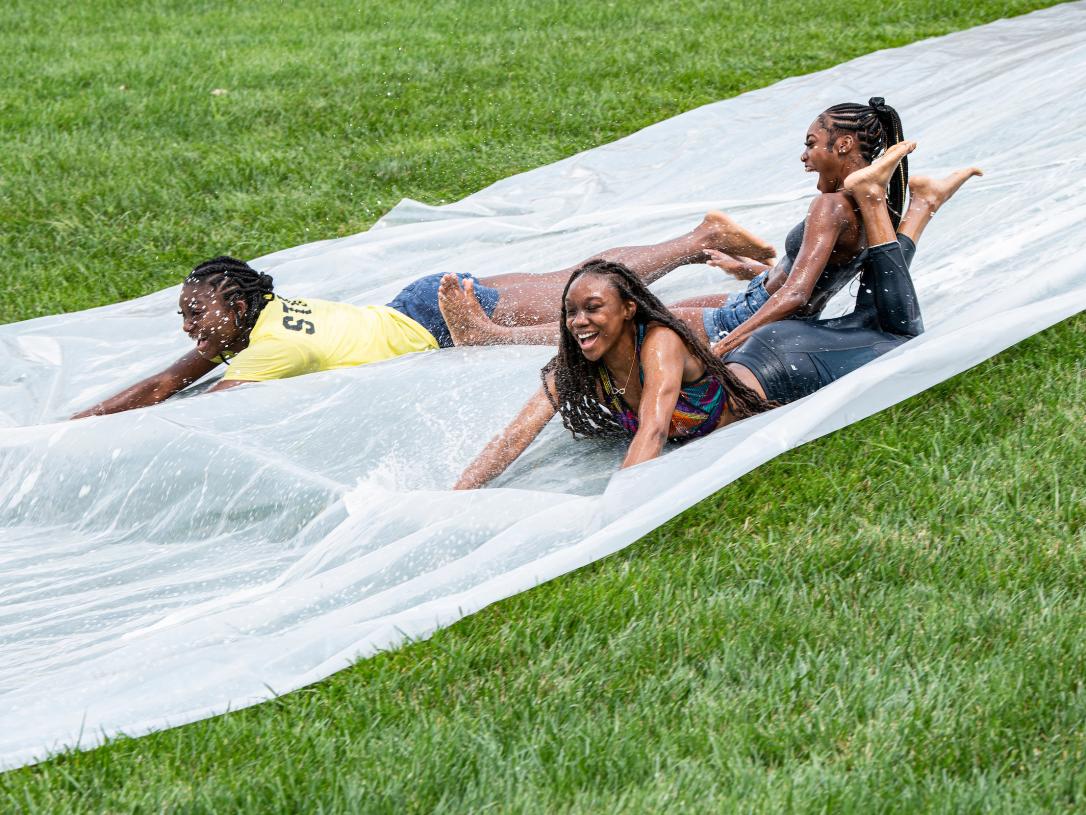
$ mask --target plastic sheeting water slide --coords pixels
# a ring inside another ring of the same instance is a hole
[[[175,289],[109,307],[0,327],[0,765],[9,768],[122,733],[136,735],[236,709],[316,681],[367,655],[428,634],[482,607],[612,553],[763,462],[928,388],[1086,306],[1086,119],[1086,4],[1075,3],[866,57],[681,115],[624,139],[503,181],[448,207],[403,201],[367,233],[278,252],[254,262],[274,275],[278,292],[380,304],[417,275],[441,269],[492,273],[559,269],[608,246],[656,241],[690,228],[708,208],[723,208],[780,246],[786,230],[802,217],[815,190],[797,160],[808,122],[829,104],[881,95],[903,112],[908,135],[919,140],[913,172],[937,175],[976,162],[989,174],[968,184],[928,229],[913,267],[929,332],[809,398],[734,426],[617,475],[622,445],[573,441],[555,420],[526,455],[489,489],[465,494],[448,489],[461,469],[534,391],[549,348],[451,349],[400,358],[386,363],[178,399],[151,409],[75,422],[63,417],[168,363],[189,348],[177,322]],[[655,286],[664,299],[738,286],[709,267],[685,267]],[[831,308],[848,309],[846,293]]]

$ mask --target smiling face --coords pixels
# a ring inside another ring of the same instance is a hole
[[[822,122],[822,117],[818,117],[809,127],[805,139],[805,147],[800,158],[807,172],[813,172],[819,174],[818,190],[824,193],[837,191],[851,167],[846,167],[848,157],[855,147],[856,140],[850,135],[834,135]]]
[[[565,297],[565,328],[572,336],[581,353],[590,361],[598,361],[614,347],[630,324],[637,310],[636,304],[630,300],[624,300],[608,276],[591,273],[581,274],[570,286]]]
[[[247,304],[241,299],[232,304],[228,303],[221,292],[205,283],[196,282],[183,284],[179,301],[179,312],[183,319],[182,329],[196,344],[196,351],[205,358],[213,359],[226,350],[234,351],[247,340],[248,330],[243,328]]]

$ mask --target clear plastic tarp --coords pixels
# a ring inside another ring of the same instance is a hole
[[[807,399],[729,428],[618,475],[622,445],[573,441],[556,422],[492,488],[467,494],[448,489],[459,472],[535,389],[548,348],[449,349],[377,364],[174,400],[151,409],[69,423],[62,418],[172,361],[190,347],[176,315],[177,288],[106,308],[0,326],[0,768],[16,767],[70,746],[90,747],[115,734],[137,735],[246,706],[318,680],[375,651],[427,635],[486,605],[610,554],[775,455],[860,419],[940,382],[1086,306],[1086,102],[1086,4],[1074,3],[863,58],[686,113],[619,141],[503,181],[448,207],[403,201],[367,233],[278,252],[254,262],[273,275],[280,293],[380,304],[418,275],[440,270],[487,274],[558,269],[609,246],[654,242],[686,230],[708,209],[722,208],[781,247],[786,230],[803,217],[814,191],[798,160],[808,123],[829,104],[881,95],[902,112],[907,135],[919,140],[913,173],[940,174],[974,162],[986,168],[936,217],[913,266],[929,332]],[[665,300],[739,285],[709,267],[685,267],[655,286]]]

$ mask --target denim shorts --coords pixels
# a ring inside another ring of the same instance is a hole
[[[703,318],[704,326],[710,342],[718,341],[751,317],[770,297],[765,285],[769,273],[767,269],[751,280],[745,290],[731,295],[721,307],[703,309]]]
[[[438,342],[439,347],[450,347],[454,345],[445,320],[439,309],[438,298],[439,285],[444,273],[436,273],[415,280],[406,287],[387,305],[399,311],[420,324],[430,332]],[[498,302],[500,294],[497,289],[483,285],[470,274],[458,274],[457,278],[462,282],[467,278],[474,279],[474,295],[489,318],[492,316]]]

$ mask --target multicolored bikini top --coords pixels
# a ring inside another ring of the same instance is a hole
[[[715,429],[727,404],[727,394],[722,384],[707,371],[703,376],[696,381],[682,386],[670,423],[668,434],[669,440],[683,442],[706,435]],[[612,380],[606,365],[599,364],[599,373],[606,402],[605,406],[620,425],[632,436],[639,429],[639,418],[637,413],[629,407]],[[643,385],[644,376],[640,361],[640,353],[646,330],[646,323],[637,323],[635,337],[635,356],[638,364],[639,380]]]

